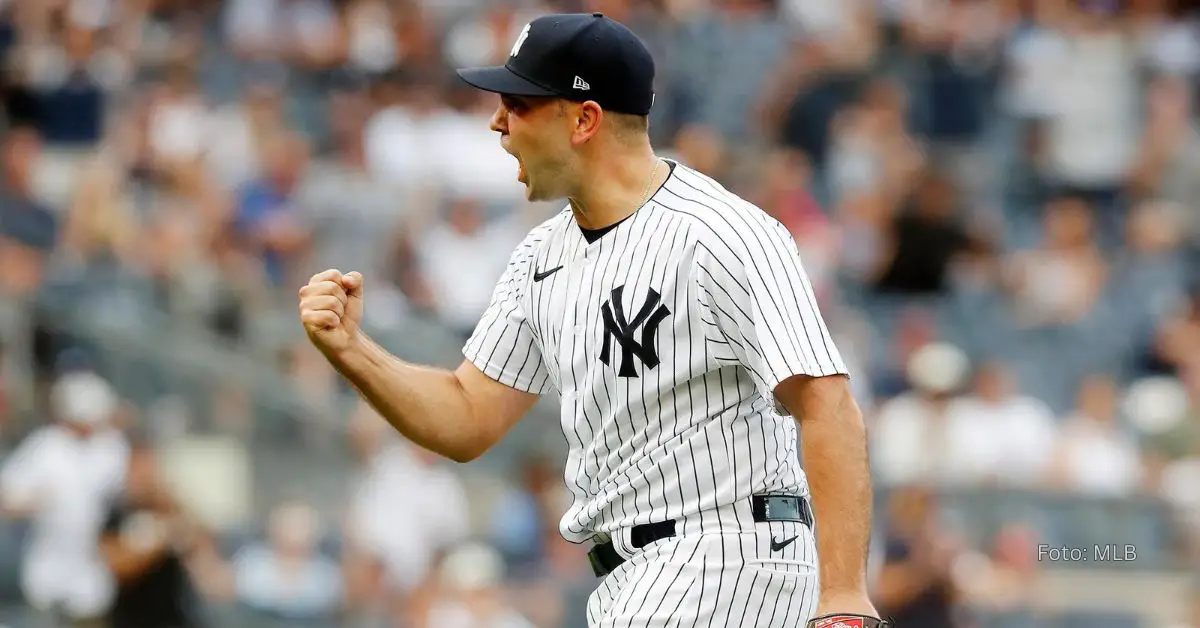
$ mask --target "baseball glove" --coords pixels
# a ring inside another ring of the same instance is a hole
[[[873,617],[861,615],[833,614],[815,618],[808,621],[807,628],[894,628],[889,621]]]

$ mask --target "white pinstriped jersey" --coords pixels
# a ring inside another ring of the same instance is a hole
[[[781,413],[772,393],[778,383],[795,374],[818,376],[847,372],[823,321],[791,235],[778,221],[694,169],[671,161],[672,173],[646,205],[590,244],[568,208],[532,230],[514,252],[484,315],[464,348],[464,355],[487,375],[511,387],[541,395],[556,388],[561,398],[561,426],[569,446],[565,478],[574,500],[559,526],[564,537],[576,543],[634,525],[709,513],[759,493],[774,491],[808,495],[807,481],[798,461],[797,424]]]

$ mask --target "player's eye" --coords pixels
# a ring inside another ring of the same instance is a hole
[[[528,109],[528,103],[521,99],[510,96],[502,96],[502,102],[505,108],[511,112],[520,113]]]

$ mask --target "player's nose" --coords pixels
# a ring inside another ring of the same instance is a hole
[[[503,133],[507,133],[507,128],[506,111],[503,105],[501,103],[496,109],[491,119],[489,127],[492,131]]]

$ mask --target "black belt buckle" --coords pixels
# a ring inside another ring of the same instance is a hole
[[[813,517],[809,503],[806,498],[794,495],[767,495],[757,495],[752,498],[752,515],[756,522],[785,521],[800,522],[812,528]]]

